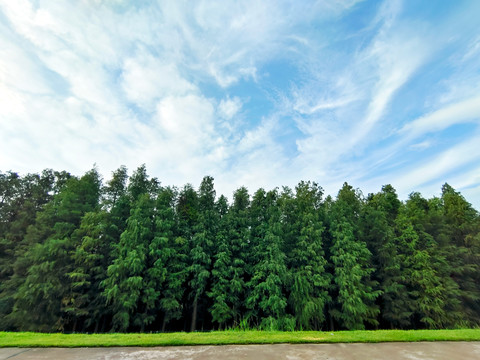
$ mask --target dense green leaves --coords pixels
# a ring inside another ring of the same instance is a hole
[[[386,185],[377,193],[364,197],[360,191],[345,183],[336,198],[323,198],[323,190],[315,183],[301,182],[293,189],[256,190],[251,199],[245,187],[234,192],[231,204],[224,195],[217,198],[212,177],[205,177],[197,190],[189,184],[180,189],[161,186],[157,179],[149,177],[143,164],[129,178],[126,167],[120,167],[104,185],[94,169],[80,177],[50,170],[37,174],[0,173],[0,330],[65,331],[160,331],[250,327],[273,330],[314,329],[413,328],[448,328],[480,325],[480,215],[459,192],[446,183],[439,197],[427,199],[413,192],[405,202],[400,202],[392,185]]]
[[[99,176],[96,170],[91,170],[79,179],[75,177],[69,177],[59,190],[45,206],[44,211],[38,211],[34,224],[28,227],[26,234],[15,250],[16,260],[13,267],[15,272],[2,285],[6,290],[1,296],[8,295],[9,291],[15,288],[13,309],[6,316],[7,322],[14,326],[32,330],[38,329],[48,331],[56,329],[63,329],[71,325],[71,318],[68,310],[70,301],[70,280],[67,274],[72,271],[73,263],[70,254],[75,246],[72,235],[79,226],[82,218],[87,212],[96,210],[99,198],[101,184]],[[32,313],[32,309],[39,310]]]

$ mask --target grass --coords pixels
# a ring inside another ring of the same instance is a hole
[[[191,345],[216,345],[239,344],[318,343],[349,343],[406,342],[429,341],[480,341],[480,329],[462,329],[458,330],[392,330],[358,331],[321,332],[309,331],[288,332],[254,331],[221,331],[186,333],[158,333],[154,334],[136,333],[122,334],[118,333],[100,334],[72,334],[50,333],[16,332],[0,332],[0,347],[102,347],[125,346],[168,346]]]

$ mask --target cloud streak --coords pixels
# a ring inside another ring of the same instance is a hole
[[[0,0],[0,169],[30,172],[50,167],[82,173],[96,163],[105,176],[123,163],[131,169],[145,162],[151,174],[167,184],[198,183],[203,175],[214,175],[219,193],[230,195],[237,186],[245,185],[252,189],[294,184],[302,179],[316,180],[331,194],[346,180],[368,192],[378,190],[383,182],[398,181],[403,197],[417,185],[431,191],[448,178],[477,195],[474,164],[478,154],[470,149],[474,145],[480,119],[477,54],[480,26],[463,15],[477,11],[476,4],[464,4],[460,11],[445,11],[442,19],[426,6],[399,1],[321,1],[299,4],[281,1],[251,2],[155,2],[142,3],[85,1],[66,3]],[[469,174],[465,182],[457,172]]]

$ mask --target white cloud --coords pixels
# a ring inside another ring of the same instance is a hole
[[[299,130],[307,136],[297,140],[299,155],[296,161],[310,174],[314,176],[328,175],[333,178],[350,176],[357,169],[358,161],[355,157],[360,156],[370,144],[378,142],[379,130],[393,126],[385,116],[396,93],[410,80],[415,73],[428,59],[434,48],[427,35],[413,32],[411,24],[402,22],[397,18],[402,9],[398,2],[393,2],[379,10],[378,16],[373,21],[374,25],[380,24],[370,44],[356,54],[355,58],[346,64],[347,68],[339,68],[330,77],[337,80],[327,89],[331,92],[327,96],[314,91],[314,85],[310,85],[294,94],[294,109],[304,116],[296,118]],[[309,91],[318,97],[316,103]],[[324,88],[320,86],[322,78],[317,81],[317,87]]]
[[[164,64],[157,56],[157,58],[145,51],[142,51],[133,58],[127,58],[124,62],[122,76],[122,87],[128,98],[131,102],[143,107],[150,108],[156,100],[166,96],[175,96],[197,91],[196,87],[181,76],[175,64]]]
[[[447,128],[453,125],[468,122],[480,122],[480,96],[476,96],[444,107],[440,109],[425,115],[408,123],[398,131],[400,134],[405,136],[410,139],[418,137],[426,133],[439,131]]]
[[[420,151],[428,148],[432,146],[432,142],[428,140],[426,140],[424,141],[410,145],[409,149]]]
[[[462,62],[472,59],[475,55],[477,58],[480,53],[480,36],[478,36],[470,43],[467,49],[467,50],[462,58]]]
[[[439,143],[423,136],[428,133],[437,134],[455,124],[479,122],[478,76],[478,36],[471,36],[454,60],[464,62],[452,65],[457,72],[444,77],[426,101],[425,108],[415,108],[416,119],[409,123],[411,114],[406,111],[405,126],[398,132],[389,112],[405,85],[410,83],[440,46],[433,24],[405,20],[401,1],[385,1],[365,26],[347,34],[350,23],[334,28],[342,17],[361,3],[354,0],[307,3],[236,1],[154,2],[134,5],[119,1],[46,2],[0,0],[0,16],[7,21],[0,25],[0,160],[2,168],[27,172],[49,167],[81,173],[96,163],[104,174],[123,164],[132,169],[145,161],[151,174],[168,184],[197,183],[207,173],[215,176],[219,192],[231,193],[232,186],[248,185],[252,191],[260,186],[293,185],[300,179],[317,179],[327,190],[336,191],[343,181],[363,181],[381,167],[389,177],[396,176],[403,149],[434,151]],[[447,174],[454,156],[466,156],[465,167],[477,158],[458,143],[451,151],[434,158],[439,167],[413,163],[409,169],[413,177],[418,166],[426,167],[434,178]],[[268,78],[269,66],[272,61],[288,68],[279,78]],[[397,143],[377,146],[378,142],[389,137]],[[402,177],[405,189],[418,183]],[[289,90],[275,82],[293,84]]]
[[[261,124],[255,128],[247,131],[241,140],[238,145],[238,150],[243,153],[255,149],[260,148],[266,144],[271,144],[273,141],[272,136],[277,122],[275,118],[268,118],[262,120]]]
[[[164,135],[167,139],[172,138],[177,138],[182,139],[183,143],[182,149],[191,147],[197,151],[202,142],[207,139],[214,131],[213,117],[214,109],[211,103],[207,100],[201,97],[194,95],[189,95],[184,97],[167,97],[158,104],[157,109],[157,118]]]
[[[316,78],[307,85],[302,88],[295,88],[292,92],[293,102],[292,107],[294,111],[304,115],[312,115],[327,110],[334,110],[345,107],[360,99],[364,96],[359,90],[357,85],[353,81],[354,75],[347,74],[336,73],[334,82],[327,87],[327,91],[319,85],[325,81],[322,77]]]
[[[240,98],[238,97],[233,97],[231,100],[228,96],[226,99],[222,99],[218,107],[218,109],[220,116],[224,119],[229,120],[233,118],[240,110],[242,107],[242,102]]]
[[[416,189],[421,190],[421,186],[436,180],[443,184],[451,175],[452,171],[467,165],[477,162],[480,158],[480,148],[478,144],[479,133],[476,133],[466,141],[453,146],[446,150],[427,159],[414,164],[411,169],[403,169],[399,172],[395,174],[390,173],[389,176],[395,179],[394,183],[397,189],[400,193],[404,193],[412,189]]]
[[[19,45],[15,43],[13,38],[0,37],[0,83],[7,88],[11,88],[17,91],[22,92],[34,93],[40,95],[52,94],[53,90],[49,85],[43,73],[43,68],[41,64],[37,64],[34,59],[30,58],[33,54],[24,51]],[[25,71],[25,69],[31,69],[35,71]]]
[[[375,41],[365,56],[369,58],[373,57],[376,61],[378,65],[378,79],[372,90],[371,99],[368,105],[364,119],[352,130],[350,143],[352,147],[367,136],[378,122],[382,120],[388,106],[396,92],[400,89],[425,62],[432,50],[429,40],[421,37],[409,29],[406,29],[401,27],[393,27],[388,33],[381,30],[379,36]]]

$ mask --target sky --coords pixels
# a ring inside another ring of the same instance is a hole
[[[109,0],[57,1],[0,0],[0,172],[37,173],[48,167],[81,175],[96,165],[106,182],[114,170],[125,164],[131,173],[141,164],[164,185],[199,184],[205,175],[214,176],[217,193],[230,197],[235,189],[245,185],[251,194],[259,188],[294,187],[301,180],[311,180],[322,186],[326,194],[335,195],[345,181],[366,194],[380,191],[383,184],[392,184],[403,201],[414,190],[426,197],[437,196],[446,181],[480,210],[480,1],[409,0],[231,1],[133,1]]]

